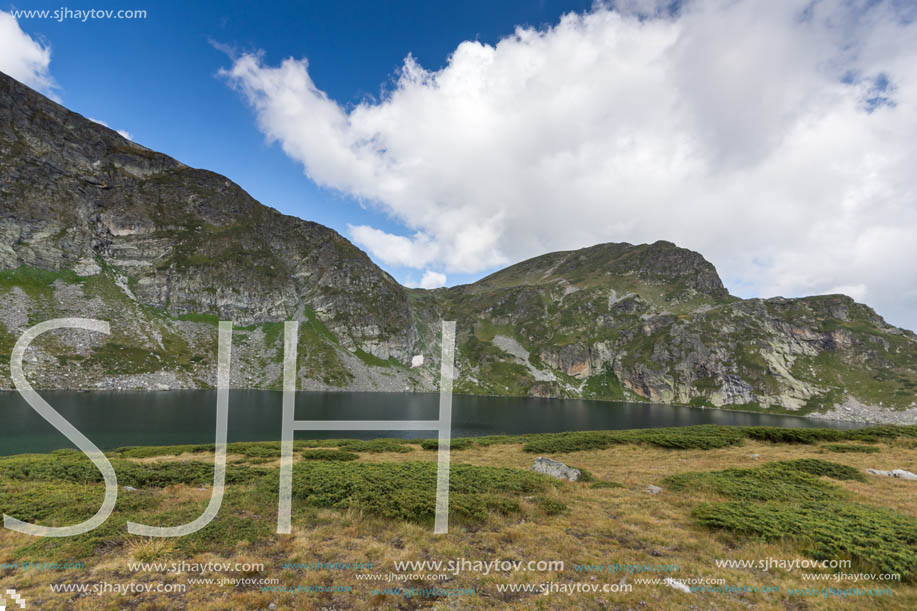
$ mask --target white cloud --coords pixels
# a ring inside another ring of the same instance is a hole
[[[428,264],[438,256],[438,249],[429,237],[419,231],[411,238],[390,234],[376,228],[364,225],[357,226],[349,225],[348,231],[354,240],[372,252],[375,257],[386,264],[407,267],[422,267]]]
[[[410,288],[414,288],[433,289],[442,287],[447,284],[447,275],[431,270],[425,270],[419,282],[413,277],[408,276],[405,280],[404,284]]]
[[[50,45],[35,40],[21,30],[15,17],[8,12],[0,11],[0,70],[15,79],[34,89],[54,98],[53,90],[57,87],[49,71],[51,52]]]
[[[447,275],[430,270],[426,270],[420,282],[420,288],[427,289],[432,289],[445,286],[447,281]]]
[[[118,134],[125,138],[125,139],[132,140],[132,135],[127,130],[115,130]],[[93,122],[108,128],[112,129],[107,123],[101,120],[90,117],[88,119]]]
[[[917,286],[917,173],[917,19],[902,17],[903,3],[826,1],[810,4],[713,0],[688,3],[673,17],[652,0],[631,0],[623,13],[601,6],[584,15],[568,14],[548,30],[520,29],[494,46],[473,42],[460,43],[443,69],[429,72],[408,55],[395,86],[378,99],[347,109],[330,99],[311,79],[305,58],[267,66],[260,55],[239,55],[224,74],[254,108],[260,129],[303,165],[310,179],[380,207],[407,228],[403,237],[364,226],[350,228],[353,239],[385,263],[424,269],[431,265],[449,272],[473,273],[552,250],[575,248],[607,241],[649,242],[664,238],[701,252],[716,264],[727,283],[749,294],[796,296],[850,287],[897,323],[917,328],[917,292],[901,288]]]

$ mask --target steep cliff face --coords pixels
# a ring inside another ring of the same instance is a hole
[[[113,131],[88,121],[4,76],[0,80],[0,215],[0,268],[13,269],[24,266],[53,271],[70,270],[81,276],[94,276],[108,269],[128,287],[125,292],[141,304],[156,308],[173,317],[206,312],[243,323],[301,318],[308,309],[318,312],[346,347],[361,345],[382,359],[407,357],[413,340],[405,290],[339,234],[321,225],[285,215],[259,204],[234,183],[212,172],[188,168],[177,161],[126,140]]]
[[[59,316],[85,316],[111,321],[112,335],[103,338],[81,331],[53,332],[37,340],[25,370],[38,388],[166,388],[207,386],[214,382],[217,319],[234,319],[233,386],[277,387],[280,382],[282,320],[301,320],[299,367],[301,389],[434,390],[437,380],[440,318],[458,321],[457,390],[461,392],[637,400],[801,412],[828,412],[878,419],[917,420],[917,340],[912,333],[888,325],[868,307],[839,295],[796,299],[740,300],[729,295],[712,265],[700,255],[663,241],[644,245],[604,244],[575,251],[548,254],[514,265],[470,285],[427,291],[402,288],[363,253],[331,229],[265,208],[228,179],[141,147],[0,75],[0,350],[8,355],[16,338],[33,323]],[[425,354],[424,367],[408,367],[414,354]],[[10,388],[8,369],[1,369],[0,385]]]

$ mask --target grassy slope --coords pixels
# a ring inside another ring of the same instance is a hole
[[[445,607],[449,601],[369,597],[369,584],[356,580],[351,571],[281,571],[281,562],[373,562],[377,572],[389,573],[393,560],[452,559],[564,560],[568,568],[558,573],[461,573],[447,587],[474,587],[479,595],[460,599],[465,608],[511,607],[540,609],[622,607],[732,609],[842,609],[868,605],[903,610],[917,605],[917,547],[912,539],[917,531],[917,483],[860,474],[867,467],[917,469],[917,430],[887,427],[852,433],[705,426],[678,429],[481,438],[453,453],[453,500],[450,536],[434,536],[430,525],[436,453],[399,440],[355,443],[348,441],[298,442],[294,490],[293,536],[275,535],[277,443],[231,444],[227,494],[218,518],[200,533],[172,541],[146,540],[125,533],[124,520],[170,525],[196,517],[209,499],[208,445],[125,449],[110,454],[122,484],[141,488],[135,492],[121,491],[116,512],[102,528],[80,537],[58,540],[36,539],[0,530],[0,562],[82,559],[89,571],[0,572],[0,585],[16,588],[41,608],[119,608],[125,601],[115,596],[82,598],[48,593],[47,583],[147,580],[184,583],[187,575],[131,575],[125,564],[132,561],[263,562],[268,570],[248,577],[278,577],[284,585],[354,585],[353,594],[269,594],[254,586],[236,588],[198,587],[183,595],[147,594],[129,599],[140,608],[190,608],[201,609],[327,606],[352,609]],[[94,512],[103,493],[95,470],[77,455],[59,451],[56,455],[0,458],[0,507],[5,513],[54,525],[84,519]],[[623,575],[576,573],[571,564],[678,564],[680,578],[721,577],[731,586],[781,586],[782,594],[681,593],[669,587],[638,584],[627,594],[548,596],[497,593],[497,583],[619,583]],[[806,582],[797,570],[716,569],[714,559],[811,558],[821,555],[854,559],[853,573],[890,568],[905,572],[905,582]],[[535,455],[546,454],[583,469],[605,484],[552,482],[527,471]],[[788,587],[891,587],[895,596],[836,598],[789,596]],[[358,460],[300,460],[299,455],[313,447],[358,453]],[[838,445],[868,445],[878,453],[834,452]],[[813,518],[803,499],[814,499],[824,510]],[[647,493],[647,484],[660,484],[666,490],[657,496]]]

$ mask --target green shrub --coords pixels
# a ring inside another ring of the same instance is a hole
[[[535,502],[539,508],[548,515],[557,515],[567,511],[567,505],[560,501],[544,497],[536,497]]]
[[[706,449],[719,448],[742,444],[743,429],[739,427],[722,427],[710,425],[701,426],[642,429],[619,431],[582,431],[554,434],[529,435],[523,449],[528,452],[545,453],[556,453],[602,449],[621,444],[645,444],[668,449]]]
[[[756,469],[730,469],[712,472],[691,472],[672,475],[663,480],[663,485],[675,491],[688,490],[701,490],[744,501],[763,501],[780,500],[784,501],[823,500],[839,498],[842,492],[836,485],[825,482],[810,474],[789,468],[758,468]]]
[[[765,464],[763,468],[787,472],[799,472],[841,480],[867,481],[865,475],[852,467],[818,459],[798,459]]]
[[[100,483],[104,481],[100,471],[83,454],[76,454],[71,457],[44,455],[20,455],[0,460],[0,472],[5,480],[34,481],[59,481],[86,484]],[[116,473],[119,485],[138,488],[151,487],[164,487],[181,484],[199,486],[213,484],[213,465],[198,461],[190,461],[159,463],[138,463],[114,458],[111,463]],[[268,472],[263,469],[257,469],[244,465],[228,465],[226,469],[226,484],[253,481]]]
[[[883,425],[879,426],[873,426],[844,431],[846,440],[856,441],[875,442],[881,440],[896,439],[901,437],[910,438],[917,438],[917,425]]]
[[[344,439],[312,439],[308,440],[295,441],[295,446],[305,448],[336,448],[345,443],[360,440]]]
[[[455,438],[450,440],[450,450],[463,450],[473,447],[473,441],[468,438]],[[427,450],[438,450],[439,446],[438,439],[425,439],[420,442],[422,449]]]
[[[813,444],[824,441],[852,441],[875,442],[884,439],[895,439],[901,437],[917,438],[917,425],[882,425],[846,430],[815,428],[744,427],[745,434],[748,438],[775,443],[788,443]]]
[[[876,453],[880,452],[880,447],[854,444],[827,444],[820,447],[829,451],[839,453]]]
[[[164,456],[176,456],[186,453],[208,452],[212,454],[214,450],[214,444],[190,444],[186,445],[158,446],[131,446],[121,447],[111,452],[123,458],[144,458]]]
[[[768,427],[762,426],[745,428],[745,436],[751,439],[775,443],[794,444],[812,444],[822,441],[836,441],[845,439],[845,432],[833,429]]]
[[[839,501],[792,504],[767,503],[763,504],[730,502],[698,505],[692,513],[701,524],[709,528],[727,530],[765,541],[786,539],[796,541],[807,554],[818,560],[849,558],[865,570],[886,573],[899,573],[904,581],[917,581],[917,519],[881,508]]]
[[[308,460],[342,461],[350,461],[359,459],[359,455],[354,453],[330,449],[318,449],[316,450],[306,450],[301,453],[302,458]]]
[[[521,507],[518,500],[508,497],[495,494],[489,494],[481,496],[488,509],[504,515],[516,514],[521,512]]]
[[[345,440],[339,443],[339,449],[351,452],[359,452],[378,453],[389,452],[406,453],[414,450],[405,443],[410,443],[410,440],[392,439],[381,438],[372,440]]]
[[[473,438],[474,442],[479,446],[486,447],[494,445],[525,443],[530,436],[522,435],[492,435]]]
[[[374,515],[417,522],[431,521],[435,513],[436,464],[428,462],[388,463],[352,463],[335,464],[319,461],[294,464],[293,496],[312,506],[341,508],[356,507]],[[556,484],[545,476],[524,470],[455,464],[450,469],[450,513],[472,521],[480,521],[485,518],[489,507],[515,510],[515,505],[498,503],[494,497],[498,495],[539,493]]]

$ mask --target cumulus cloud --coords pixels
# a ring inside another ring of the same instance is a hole
[[[402,236],[365,226],[351,227],[350,236],[383,263],[472,274],[548,251],[575,248],[608,241],[649,242],[664,238],[701,252],[716,264],[729,287],[746,295],[800,295],[844,289],[866,299],[895,322],[917,328],[917,239],[917,177],[917,21],[900,2],[750,2],[717,0],[686,2],[673,14],[653,0],[630,0],[617,10],[601,4],[586,14],[569,14],[545,29],[520,28],[494,45],[468,41],[459,44],[442,70],[428,70],[408,55],[394,84],[378,98],[347,109],[328,97],[310,77],[307,59],[289,59],[271,66],[258,54],[240,54],[222,74],[248,99],[261,130],[302,166],[315,183],[341,191],[388,213],[406,228]]]
[[[46,95],[54,97],[53,90],[57,87],[49,71],[51,52],[50,45],[33,39],[29,35],[22,31],[15,17],[8,12],[0,11],[0,70],[13,78]]]
[[[132,135],[127,130],[115,130],[118,134],[125,138],[125,139],[132,140]],[[108,128],[112,129],[107,123],[101,120],[90,117],[88,119],[93,122]]]
[[[427,270],[422,277],[420,284],[420,288],[427,289],[432,289],[445,286],[447,281],[447,276],[444,274],[436,272],[431,270]]]
[[[405,285],[411,288],[436,289],[447,285],[447,275],[431,270],[425,270],[419,282],[414,278],[409,278],[405,281]]]

